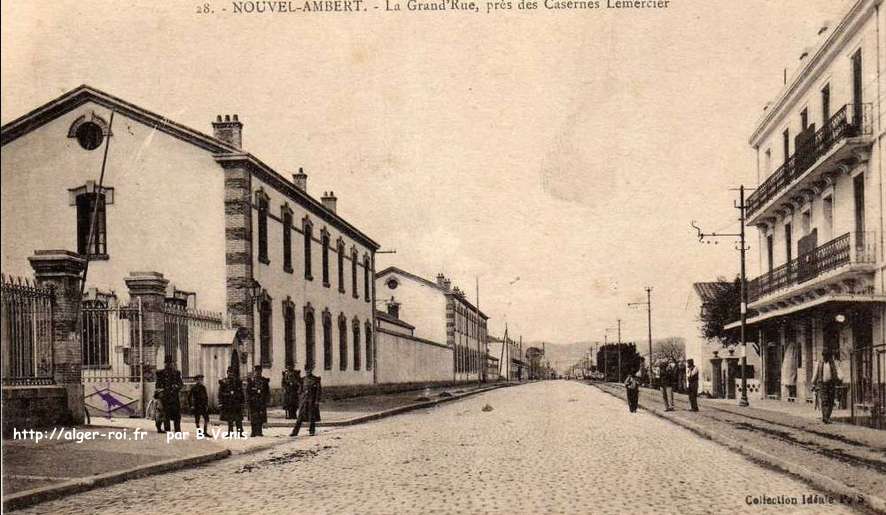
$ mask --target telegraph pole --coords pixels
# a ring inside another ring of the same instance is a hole
[[[746,252],[745,227],[746,219],[745,188],[742,184],[739,188],[739,203],[733,206],[740,211],[740,231],[736,233],[705,233],[692,221],[691,226],[697,231],[699,242],[703,241],[705,237],[739,237],[740,265],[740,338],[742,351],[741,364],[741,397],[737,406],[746,407],[750,405],[747,394],[747,377],[746,373],[747,359],[746,325],[747,303],[746,266]]]
[[[622,351],[621,328],[621,318],[617,319],[618,341],[618,380],[620,383],[623,379],[622,372]]]
[[[651,319],[651,295],[652,287],[646,286],[645,290],[647,294],[647,302],[642,302],[628,303],[628,306],[644,305],[647,307],[648,327],[648,342],[649,348],[648,377],[651,382],[652,375],[652,342]]]

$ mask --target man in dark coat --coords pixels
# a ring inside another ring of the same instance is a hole
[[[288,364],[282,378],[283,402],[283,406],[285,410],[287,419],[295,419],[297,415],[299,400],[299,395],[302,379],[299,371],[295,370],[292,364]]]
[[[829,424],[835,400],[836,387],[841,381],[831,350],[824,350],[822,357],[816,368],[813,379],[813,387],[819,396],[823,423]]]
[[[686,376],[688,391],[688,395],[691,411],[698,411],[697,399],[699,386],[699,370],[695,365],[693,359],[688,359],[687,362]]]
[[[219,398],[220,418],[228,423],[228,436],[233,432],[234,425],[236,425],[238,436],[242,436],[243,432],[242,419],[243,421],[243,408],[244,398],[243,385],[234,368],[230,366],[227,370],[227,377],[219,381]]]
[[[201,416],[203,419],[203,432],[205,435],[208,431],[208,423],[209,419],[208,412],[208,394],[203,381],[204,376],[200,374],[195,377],[195,384],[189,389],[188,396],[189,404],[195,419],[195,426],[199,429]]]
[[[157,373],[156,387],[160,394],[164,412],[163,431],[169,431],[174,428],[174,432],[181,432],[181,409],[179,393],[184,386],[180,372],[175,367],[174,357],[168,355],[165,360],[165,369]]]
[[[270,400],[270,392],[268,379],[262,376],[262,365],[255,365],[253,374],[247,381],[247,399],[249,410],[249,415],[251,426],[251,437],[256,437],[263,436],[262,429],[263,425],[267,420],[267,405]]]
[[[313,375],[313,369],[312,365],[306,365],[305,370],[306,374],[303,383],[296,424],[290,435],[291,436],[297,436],[300,430],[302,423],[307,420],[309,423],[309,434],[314,436],[316,422],[320,420],[319,404],[322,392],[321,381],[319,377]]]

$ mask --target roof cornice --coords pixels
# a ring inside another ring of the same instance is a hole
[[[785,107],[794,101],[800,92],[804,92],[808,89],[808,85],[816,78],[816,72],[825,67],[836,54],[836,48],[842,39],[851,35],[851,28],[863,20],[863,15],[879,4],[883,0],[857,0],[812,56],[807,61],[794,76],[793,80],[783,89],[779,95],[769,106],[763,116],[757,124],[748,141],[749,145],[756,147],[762,138],[771,128],[772,122],[783,114]]]

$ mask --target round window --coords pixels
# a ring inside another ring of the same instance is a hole
[[[91,122],[86,122],[79,126],[76,131],[76,137],[81,147],[87,150],[93,150],[97,148],[102,144],[104,137],[103,130],[98,124]]]
[[[398,284],[399,284],[397,280],[393,278],[391,278],[386,283],[389,289],[393,290],[397,288]]]

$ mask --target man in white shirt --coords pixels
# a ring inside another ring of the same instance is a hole
[[[693,359],[687,359],[687,368],[686,373],[688,394],[690,405],[690,411],[698,411],[697,399],[699,382],[699,371],[697,367],[695,367]]]
[[[818,392],[822,411],[822,420],[825,424],[829,424],[835,398],[836,387],[840,380],[839,375],[830,350],[823,350],[823,359],[817,366],[813,380],[814,389]]]

